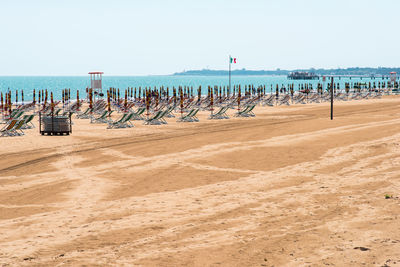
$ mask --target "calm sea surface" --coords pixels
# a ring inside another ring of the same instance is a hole
[[[85,88],[90,86],[90,80],[88,76],[76,76],[72,77],[64,76],[29,76],[25,77],[19,76],[0,77],[0,92],[6,92],[10,89],[13,93],[12,97],[15,97],[15,90],[19,91],[24,90],[24,97],[25,101],[32,100],[32,93],[33,89],[47,89],[53,92],[55,98],[60,100],[62,89],[71,88],[71,97],[76,97],[76,90],[79,89],[81,97],[85,97]],[[121,92],[128,87],[156,87],[165,86],[163,87],[192,86],[196,89],[201,85],[203,94],[207,93],[207,86],[227,86],[229,83],[228,77],[224,76],[105,76],[103,78],[103,90],[111,87],[120,88]],[[297,91],[299,84],[312,83],[314,88],[317,83],[323,81],[321,80],[298,81],[288,80],[286,76],[232,76],[232,85],[247,85],[251,84],[255,86],[264,85],[269,93],[272,84],[274,90],[277,84],[280,86],[294,83]],[[340,78],[336,78],[334,83],[339,83],[342,89],[345,82],[383,82],[382,78],[372,80],[369,78]],[[387,82],[386,78],[384,81]]]

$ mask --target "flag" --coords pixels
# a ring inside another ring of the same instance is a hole
[[[232,63],[236,64],[237,62],[236,63],[236,58],[234,58],[230,57],[230,63]]]

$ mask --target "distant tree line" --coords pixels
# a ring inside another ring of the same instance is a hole
[[[396,72],[400,75],[400,68],[388,68],[384,67],[374,68],[365,68],[353,67],[355,68],[335,69],[313,69],[315,68],[307,69],[285,70],[278,69],[276,70],[248,70],[244,69],[236,70],[232,70],[231,73],[233,75],[287,75],[291,72],[311,72],[321,76],[326,75],[363,75],[368,76],[379,75],[389,75],[390,72]],[[203,69],[201,70],[190,70],[177,73],[174,73],[174,75],[178,75],[197,76],[217,76],[228,75],[228,70],[215,70]]]

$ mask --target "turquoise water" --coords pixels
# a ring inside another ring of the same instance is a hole
[[[55,98],[60,100],[62,89],[71,88],[71,98],[76,98],[76,90],[79,89],[81,98],[85,97],[85,88],[90,85],[90,80],[88,76],[73,76],[75,77],[59,76],[55,77],[37,76],[22,77],[16,76],[0,77],[0,92],[7,92],[8,88],[14,92],[17,90],[19,91],[24,90],[24,101],[32,100],[32,95],[33,89],[47,89],[53,92]],[[206,94],[208,86],[228,86],[229,82],[228,77],[224,76],[128,76],[103,76],[103,90],[111,87],[120,88],[121,92],[128,87],[164,87],[192,86],[195,90],[201,85],[203,94]],[[299,84],[312,83],[314,88],[318,82],[322,82],[322,80],[298,81],[288,80],[286,76],[232,76],[232,85],[247,85],[251,84],[256,87],[260,85],[265,85],[268,93],[272,85],[275,90],[276,84],[283,85],[294,83],[296,91]],[[344,88],[344,82],[374,82],[383,81],[381,78],[373,80],[369,78],[340,78],[336,78],[334,83],[340,83],[341,88]],[[11,98],[15,99],[15,93],[13,93]],[[384,81],[387,82],[386,78]]]

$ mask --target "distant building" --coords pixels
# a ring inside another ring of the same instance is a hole
[[[297,80],[310,80],[319,79],[319,76],[314,73],[308,72],[292,72],[288,74],[288,79]]]

